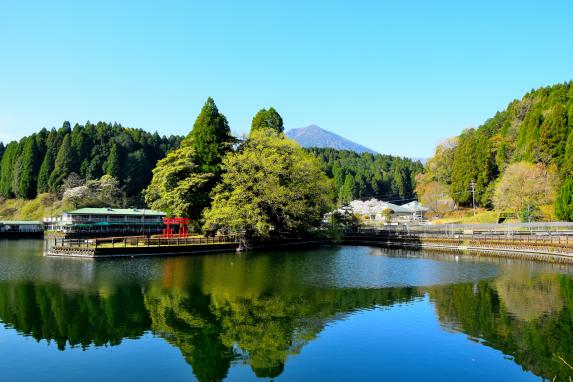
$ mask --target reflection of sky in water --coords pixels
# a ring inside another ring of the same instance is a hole
[[[42,241],[0,241],[0,321],[0,367],[4,379],[92,380],[194,380],[220,380],[209,373],[220,371],[231,380],[253,380],[256,375],[278,376],[280,380],[515,380],[538,379],[526,369],[550,379],[559,372],[562,377],[570,371],[552,358],[555,351],[573,361],[570,334],[573,330],[573,283],[569,277],[572,267],[497,258],[363,247],[327,247],[306,251],[284,251],[96,261],[42,257]]]
[[[446,255],[443,259],[418,257],[420,252],[390,251],[379,248],[361,247],[343,247],[336,251],[333,255],[326,259],[322,256],[318,256],[315,260],[321,264],[313,264],[316,268],[304,274],[306,282],[312,285],[348,288],[376,288],[437,285],[467,282],[473,282],[496,277],[500,270],[498,265],[493,263],[467,261],[464,257]],[[407,257],[393,257],[394,254]]]

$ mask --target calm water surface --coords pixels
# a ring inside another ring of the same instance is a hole
[[[297,381],[336,380],[408,380],[521,381],[546,379],[567,380],[573,373],[573,349],[573,268],[536,263],[362,247],[334,247],[309,251],[96,261],[42,257],[44,242],[32,240],[0,241],[0,380],[5,381],[200,381],[269,379]]]

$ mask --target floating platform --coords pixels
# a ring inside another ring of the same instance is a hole
[[[215,237],[200,237],[166,238],[126,237],[83,239],[55,239],[54,245],[47,251],[46,256],[66,257],[99,258],[155,256],[183,255],[204,253],[227,252],[235,252],[239,247],[239,242],[234,237],[226,236],[219,236]]]

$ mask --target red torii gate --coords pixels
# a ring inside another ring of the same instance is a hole
[[[173,233],[173,226],[178,226],[178,230],[177,237],[185,237],[189,235],[188,225],[190,224],[190,219],[181,217],[175,217],[173,218],[163,218],[163,222],[167,227],[163,229],[162,236],[164,238],[172,238],[174,234]]]

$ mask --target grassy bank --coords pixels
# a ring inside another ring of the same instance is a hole
[[[34,200],[12,199],[8,199],[0,200],[0,220],[41,220],[45,217],[59,214],[66,209],[63,202],[53,194],[46,193],[38,195]]]

